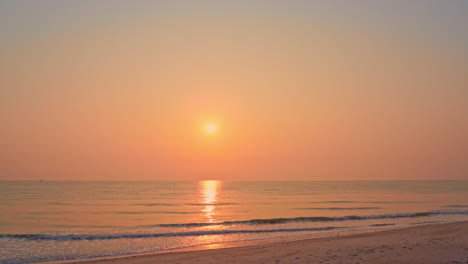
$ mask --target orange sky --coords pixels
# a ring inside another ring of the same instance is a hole
[[[202,8],[154,13],[150,10],[137,17],[120,15],[115,18],[106,17],[72,24],[64,14],[56,15],[55,22],[65,22],[60,30],[45,23],[42,31],[13,37],[11,32],[25,28],[31,21],[1,29],[11,33],[11,39],[0,46],[0,179],[89,180],[189,180],[210,179],[233,180],[317,180],[468,179],[468,108],[466,104],[468,62],[466,49],[454,48],[445,43],[435,43],[407,32],[347,23],[339,17],[305,19],[299,16],[283,16],[280,9],[257,14],[243,10],[220,11]],[[215,133],[206,133],[203,128],[210,122],[218,126]],[[450,16],[443,17],[450,22]]]

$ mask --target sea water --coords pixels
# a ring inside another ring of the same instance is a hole
[[[365,232],[388,228],[398,228],[425,224],[462,221],[468,220],[468,181],[393,181],[287,182],[272,181],[256,182],[206,181],[194,182],[59,182],[5,181],[0,183],[0,263],[28,263],[44,261],[79,259],[153,252],[230,242],[260,240],[292,236],[328,234],[332,232]]]

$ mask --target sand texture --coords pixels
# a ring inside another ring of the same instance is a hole
[[[104,259],[68,262],[66,263],[97,264],[164,264],[198,264],[202,263],[213,264],[251,264],[270,263],[274,264],[305,263],[344,263],[358,264],[370,263],[374,264],[385,263],[393,264],[402,263],[432,263],[443,264],[468,263],[468,222],[437,224],[394,230],[390,230],[370,233],[335,237],[279,242],[269,244],[183,252],[172,252]]]

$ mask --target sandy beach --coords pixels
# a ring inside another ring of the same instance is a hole
[[[125,263],[129,264],[166,263],[181,264],[198,263],[241,263],[245,264],[270,263],[278,264],[295,263],[347,263],[360,264],[371,263],[375,264],[386,263],[435,263],[439,264],[446,263],[468,263],[468,222],[459,222],[461,223],[436,224],[393,230],[389,230],[369,233],[292,241],[275,242],[268,244],[204,250],[159,253],[122,257],[69,262],[65,263],[98,264],[111,263],[116,264]]]

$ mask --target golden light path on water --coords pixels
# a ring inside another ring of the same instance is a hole
[[[205,218],[207,222],[211,223],[215,222],[215,217],[214,217],[216,213],[215,211],[216,207],[215,204],[218,198],[218,189],[220,188],[221,182],[219,181],[213,180],[209,180],[207,181],[200,181],[201,202],[204,206],[203,210],[201,211],[205,213]]]
[[[203,209],[201,210],[204,214],[205,221],[208,223],[212,223],[216,222],[216,204],[221,187],[221,181],[213,180],[209,180],[205,181],[199,181],[200,197],[200,203],[204,205]],[[222,241],[222,237],[218,235],[212,235],[206,236],[197,236],[196,238],[204,249],[210,249],[219,248]],[[216,229],[220,227],[215,225],[216,226],[209,226],[204,228],[212,229]]]

